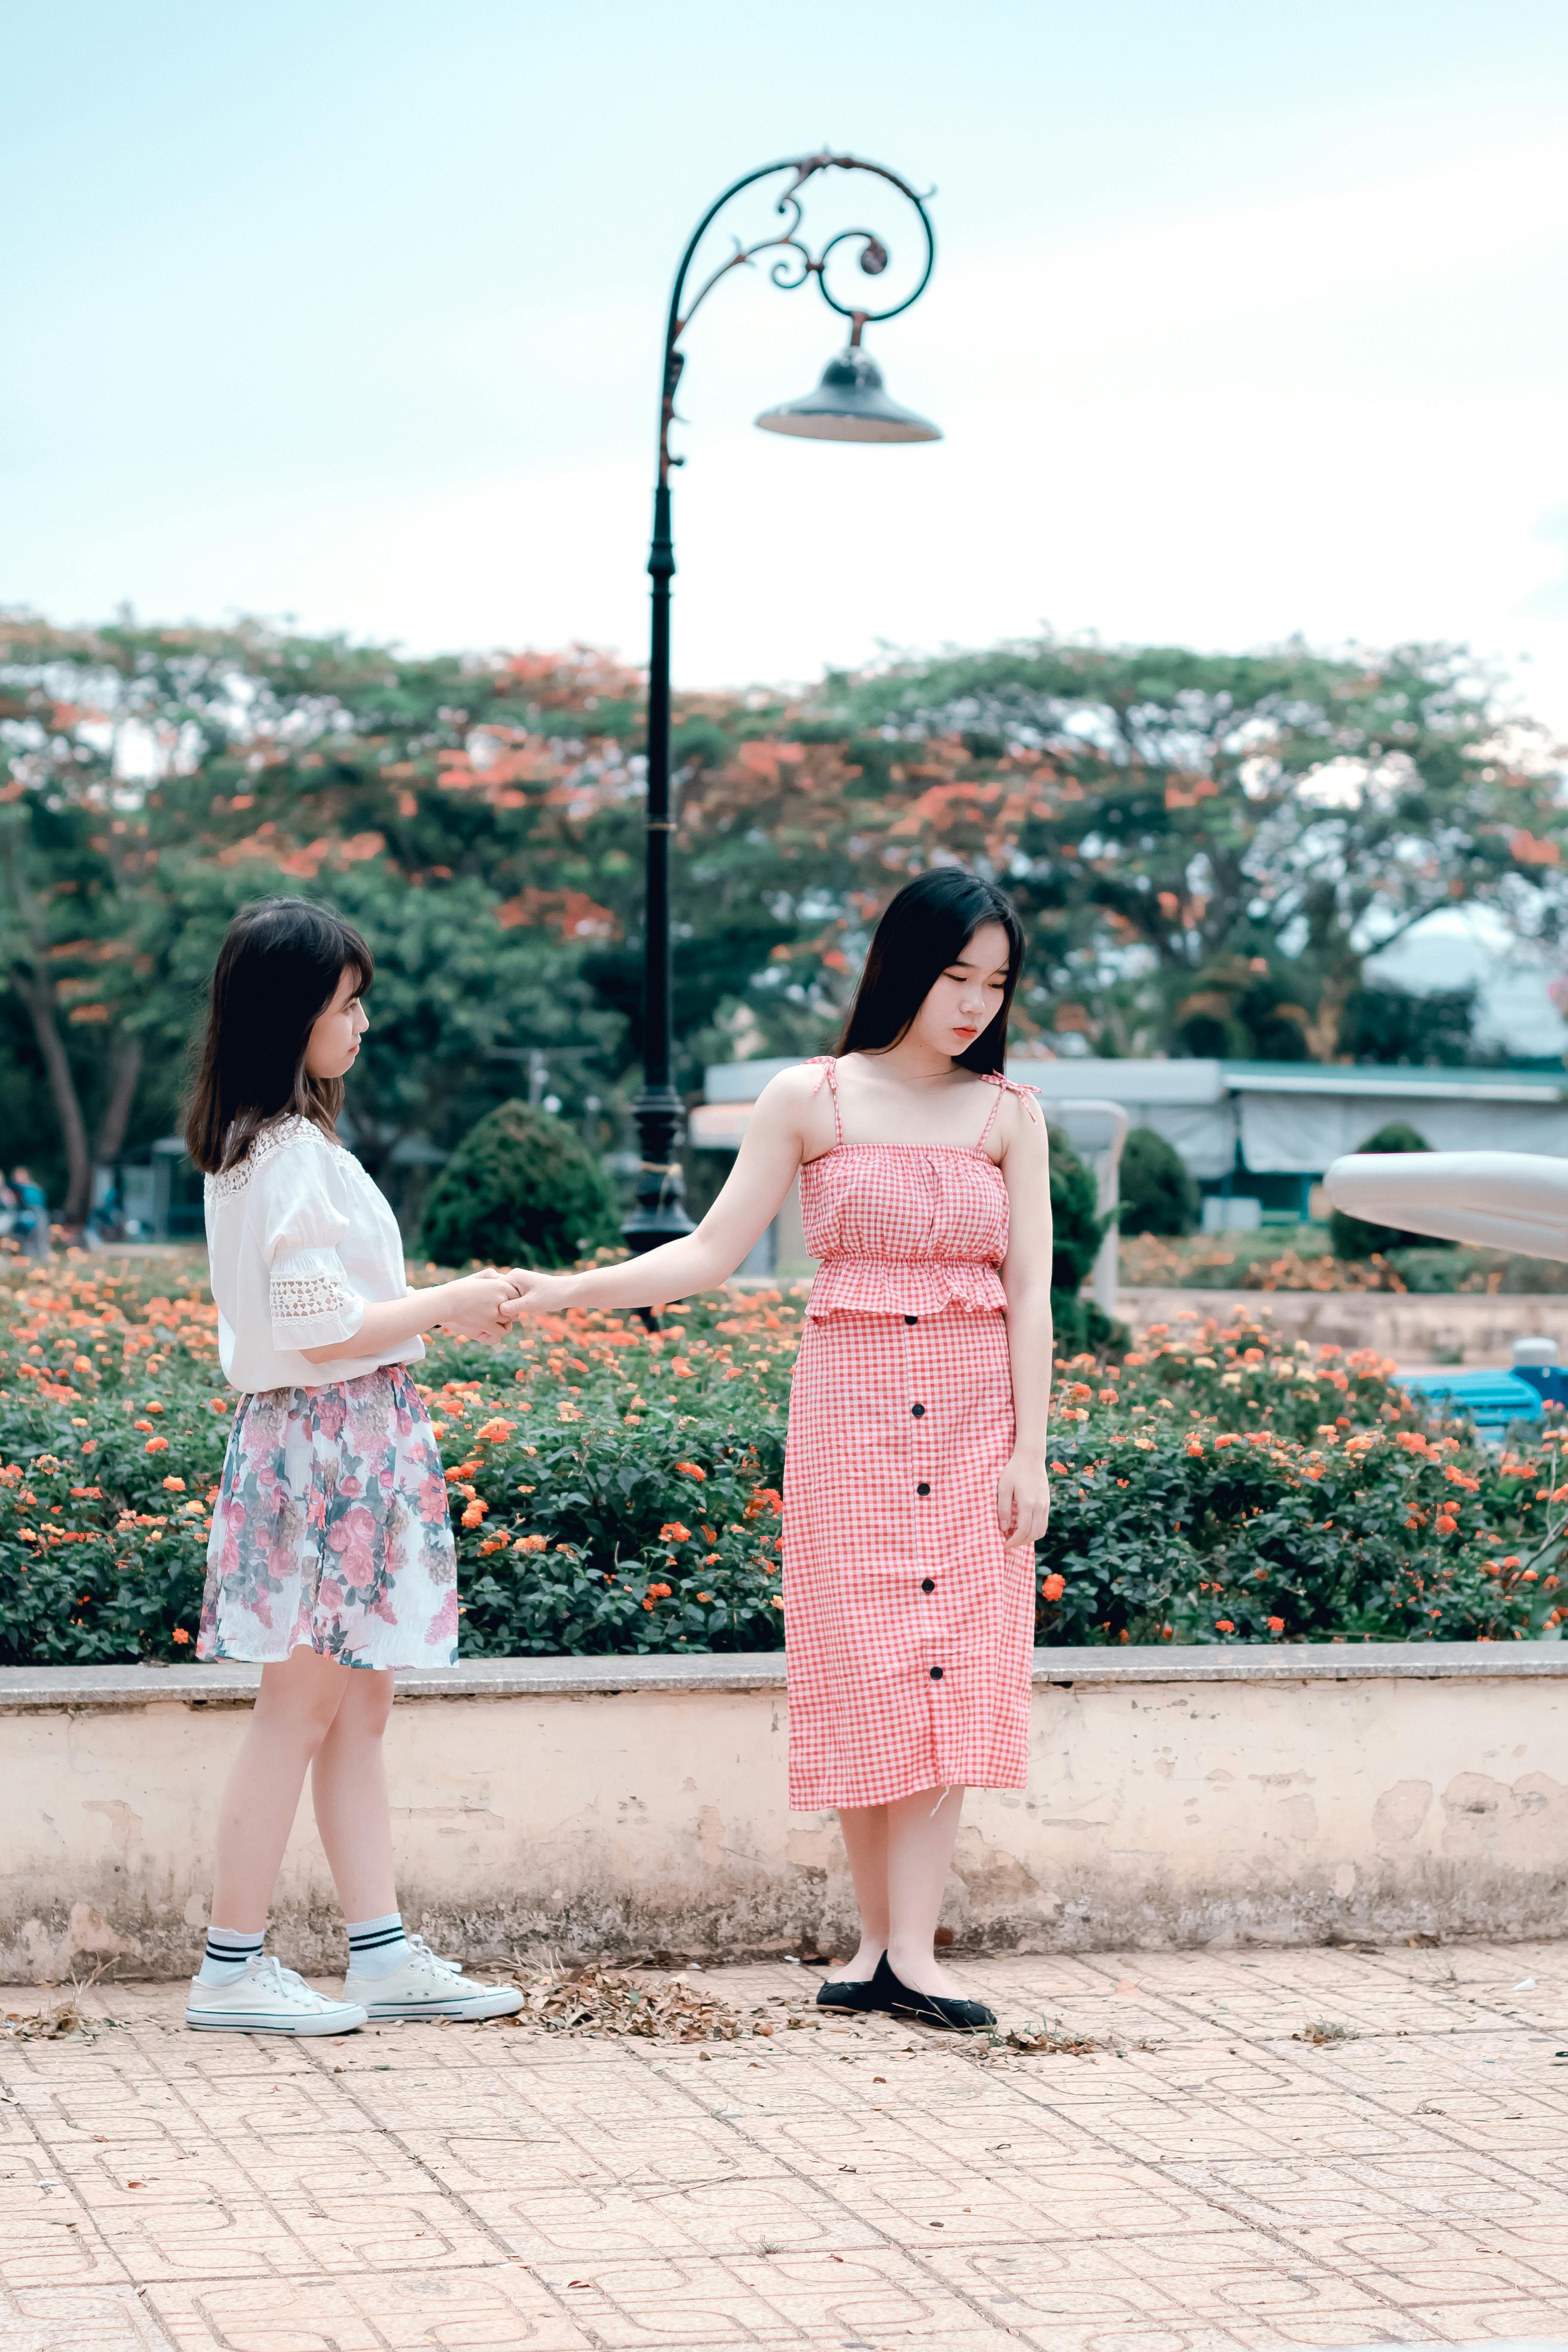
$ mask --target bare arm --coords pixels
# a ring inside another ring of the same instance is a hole
[[[1016,1423],[1015,1451],[998,1483],[998,1520],[1004,1536],[1016,1544],[1032,1543],[1046,1533],[1049,1512],[1049,1489],[1045,1466],[1054,1339],[1050,1292],[1054,1242],[1050,1197],[1048,1142],[1043,1116],[1032,1101],[1009,1097],[1009,1131],[1002,1165],[1010,1202],[1010,1240],[1001,1276],[1007,1301],[1007,1323]]]
[[[816,1073],[800,1067],[782,1073],[765,1087],[746,1129],[733,1169],[711,1208],[693,1233],[624,1263],[582,1274],[516,1273],[517,1297],[502,1305],[502,1318],[509,1321],[522,1313],[580,1307],[631,1309],[664,1304],[720,1285],[742,1263],[783,1204],[808,1148]]]
[[[316,1366],[371,1355],[399,1345],[439,1325],[469,1339],[499,1340],[505,1329],[498,1312],[502,1301],[514,1296],[514,1278],[508,1275],[485,1272],[415,1291],[395,1301],[366,1302],[361,1325],[352,1337],[326,1347],[303,1350],[306,1360]]]

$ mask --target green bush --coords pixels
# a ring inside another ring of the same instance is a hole
[[[1090,1273],[1110,1219],[1099,1213],[1097,1181],[1060,1127],[1048,1125],[1053,1225],[1052,1308],[1058,1350],[1070,1350],[1110,1345],[1121,1332],[1094,1303],[1080,1297],[1081,1285]]]
[[[478,1122],[442,1169],[426,1196],[419,1245],[432,1259],[447,1265],[461,1265],[473,1261],[559,1268],[619,1241],[614,1193],[603,1169],[563,1121],[511,1099]]]
[[[1133,1127],[1126,1138],[1120,1166],[1120,1222],[1123,1234],[1178,1237],[1194,1232],[1199,1221],[1200,1201],[1197,1186],[1177,1150],[1152,1128]]]
[[[1058,1366],[1050,1444],[1055,1507],[1038,1558],[1037,1640],[1046,1643],[1513,1638],[1557,1622],[1563,1415],[1554,1412],[1499,1455],[1464,1425],[1426,1421],[1378,1358],[1290,1345],[1242,1316],[1152,1333],[1117,1362],[1086,1353]],[[465,1654],[664,1653],[772,1649],[782,1643],[780,1502],[789,1379],[799,1338],[802,1301],[773,1292],[695,1300],[651,1334],[627,1318],[583,1312],[534,1319],[495,1349],[442,1341],[417,1369],[453,1495]],[[207,1531],[234,1402],[216,1367],[216,1310],[201,1297],[138,1298],[133,1279],[73,1254],[24,1275],[9,1331],[0,1314],[0,1664],[190,1659],[198,1620]]]
[[[1436,1247],[1431,1238],[1356,1218],[1336,1209],[1330,1215],[1331,1253],[1339,1260],[1363,1260],[1404,1246]],[[1415,1128],[1397,1120],[1385,1125],[1359,1145],[1362,1153],[1398,1154],[1428,1151],[1431,1148]]]

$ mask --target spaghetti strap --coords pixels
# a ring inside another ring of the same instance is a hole
[[[825,1078],[828,1085],[832,1097],[835,1121],[836,1145],[842,1148],[844,1140],[838,1094],[837,1058],[826,1055],[811,1058],[822,1065],[822,1072],[814,1089],[814,1095],[819,1092]]]
[[[993,1086],[995,1091],[988,1115],[975,1148],[979,1150],[984,1147],[999,1112],[1005,1096],[1012,1095],[1022,1098],[1026,1112],[1032,1121],[1037,1116],[1034,1096],[1035,1090],[1005,1077],[1001,1072],[984,1072],[979,1074],[983,1081]]]

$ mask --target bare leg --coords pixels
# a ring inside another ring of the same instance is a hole
[[[886,1806],[886,1872],[889,1964],[895,1975],[911,1990],[964,1999],[964,1990],[936,1963],[932,1946],[951,1864],[964,1791],[958,1787],[922,1791]]]
[[[860,1808],[840,1808],[838,1817],[847,1855],[861,1924],[859,1944],[852,1958],[830,1969],[827,1981],[868,1981],[889,1944],[888,1873],[888,1805],[878,1805]]]
[[[297,1648],[286,1661],[263,1666],[260,1689],[242,1746],[221,1801],[217,1827],[213,1923],[246,1935],[262,1932],[307,1769],[328,1735],[353,1671],[305,1648]]]
[[[397,1909],[383,1738],[393,1701],[395,1678],[391,1670],[347,1669],[348,1687],[327,1734],[316,1752],[310,1775],[315,1819],[346,1920],[376,1919]]]

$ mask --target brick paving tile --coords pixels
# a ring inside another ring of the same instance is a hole
[[[36,2288],[0,2293],[0,2341],[8,2352],[166,2352],[168,2339],[163,2330],[145,2310],[135,2287],[128,2284],[96,2288]]]
[[[184,2032],[182,1986],[100,1987],[86,2005],[113,2023],[88,2040],[0,2043],[0,2352],[660,2352],[739,2347],[1040,2347],[1040,2352],[1270,2352],[1505,2338],[1568,2341],[1568,1945],[1005,1956],[963,1969],[1013,2027],[1051,2021],[1107,2045],[1083,2056],[988,2051],[889,2021],[822,2018],[808,2010],[820,1971],[775,1964],[693,1971],[693,1980],[776,2029],[711,2046],[574,2039],[507,2025],[390,2025],[314,2044]],[[0,2006],[25,2011],[47,1996],[13,1990]]]

